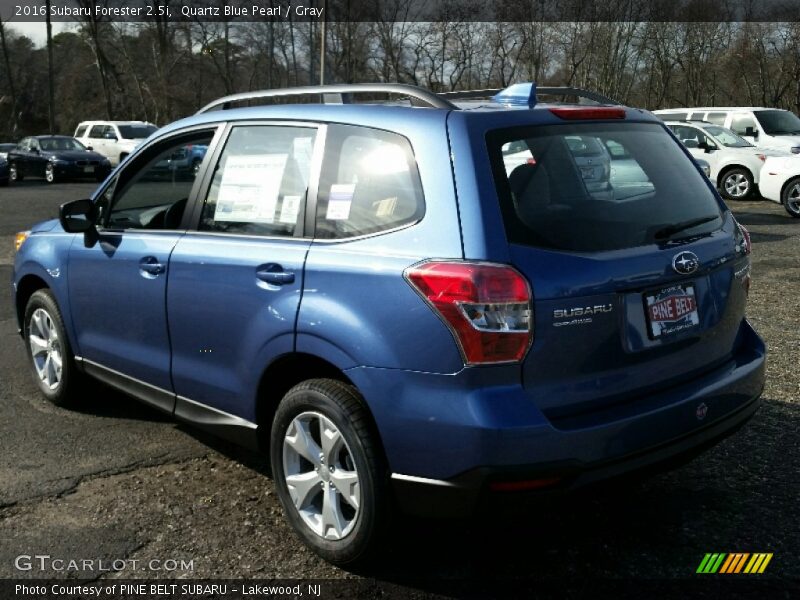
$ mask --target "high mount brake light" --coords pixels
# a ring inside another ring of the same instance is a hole
[[[451,330],[459,345],[465,365],[517,362],[523,359],[532,341],[533,327],[532,295],[527,280],[511,266],[483,263],[430,261],[407,268],[403,276],[444,320]]]
[[[608,107],[555,107],[549,109],[551,113],[564,120],[591,120],[614,119],[624,119],[626,115],[624,108]]]

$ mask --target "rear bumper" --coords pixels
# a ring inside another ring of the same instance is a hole
[[[662,445],[645,449],[637,453],[591,464],[580,464],[568,461],[559,464],[509,467],[480,467],[464,473],[448,481],[425,480],[396,474],[392,475],[392,485],[397,503],[405,511],[416,515],[460,517],[468,516],[482,506],[507,500],[513,494],[518,499],[550,498],[597,483],[617,478],[660,472],[682,465],[736,432],[754,415],[760,405],[760,394],[735,413],[704,428]],[[540,489],[515,491],[493,490],[492,483],[504,485],[537,481],[553,483]]]
[[[400,508],[416,513],[444,515],[468,514],[488,495],[508,495],[508,492],[491,492],[492,484],[558,478],[551,488],[569,491],[595,482],[635,472],[661,469],[705,450],[743,425],[756,412],[764,383],[766,349],[758,334],[743,320],[736,352],[730,361],[710,372],[655,395],[633,400],[627,410],[599,413],[595,421],[583,420],[573,425],[556,427],[537,409],[535,401],[517,384],[507,383],[518,375],[518,366],[493,369],[466,369],[455,375],[438,375],[360,368],[348,372],[367,400],[374,415],[393,475],[392,482]]]

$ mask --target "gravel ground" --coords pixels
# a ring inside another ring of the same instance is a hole
[[[45,576],[13,570],[13,558],[22,553],[105,558],[192,560],[194,568],[167,572],[126,569],[111,577],[252,578],[363,578],[377,585],[394,585],[410,596],[475,594],[486,582],[499,581],[529,589],[556,584],[590,593],[596,581],[659,582],[658,586],[697,586],[695,569],[706,552],[774,552],[774,558],[762,579],[779,598],[800,592],[800,526],[796,515],[800,486],[800,378],[796,369],[800,352],[800,317],[797,310],[800,284],[800,221],[789,218],[780,206],[763,201],[732,203],[737,218],[751,230],[754,246],[749,318],[769,345],[768,378],[763,408],[743,430],[681,469],[639,483],[570,498],[556,506],[533,506],[525,512],[454,523],[398,520],[395,541],[368,569],[353,573],[328,565],[298,543],[285,522],[261,457],[173,423],[130,399],[98,386],[79,413],[50,407],[39,398],[25,371],[22,346],[8,317],[7,297],[0,304],[0,401],[0,577]],[[11,201],[31,221],[44,216],[63,200],[87,194],[81,186],[51,186],[48,200],[19,207],[27,197],[35,197],[40,187],[22,187],[0,193],[0,211],[7,215]],[[0,226],[0,241],[9,241],[20,215]],[[5,282],[10,271],[0,258],[0,277]],[[97,577],[92,572],[60,576]]]

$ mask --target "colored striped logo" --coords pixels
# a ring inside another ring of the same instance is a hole
[[[707,553],[704,557],[696,571],[699,574],[737,574],[741,573],[748,574],[762,574],[773,557],[773,553]]]

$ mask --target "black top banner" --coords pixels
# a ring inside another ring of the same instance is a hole
[[[800,0],[618,0],[614,2],[601,0],[340,0],[0,0],[0,16],[3,22],[44,22],[48,16],[52,22],[99,21],[117,22],[122,21],[138,22],[157,21],[190,22],[320,21],[337,22],[561,22],[792,22],[800,20]]]

